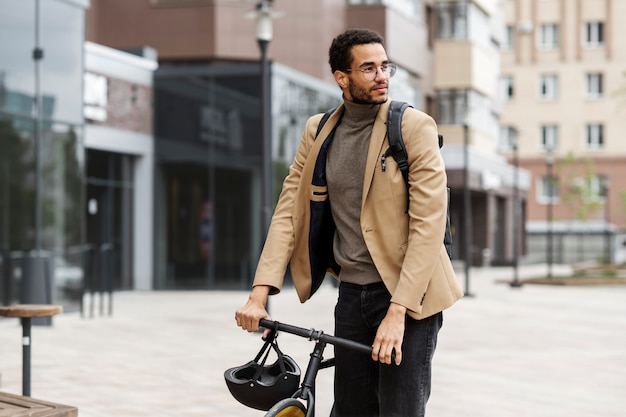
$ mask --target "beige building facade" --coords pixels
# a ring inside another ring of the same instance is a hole
[[[621,258],[623,240],[617,232],[626,226],[626,60],[626,2],[619,0],[504,0],[505,38],[503,43],[500,93],[503,100],[501,148],[511,159],[514,155],[511,146],[516,137],[520,164],[532,174],[528,203],[529,256],[562,262],[594,261]]]

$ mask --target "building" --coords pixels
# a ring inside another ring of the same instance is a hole
[[[102,286],[101,281],[108,288],[151,289],[154,263],[152,244],[154,231],[153,191],[154,153],[153,124],[153,74],[157,67],[156,58],[153,51],[145,50],[147,58],[89,42],[85,42],[84,103],[85,131],[84,137],[85,155],[85,209],[86,223],[84,260],[86,269],[85,278],[89,288]]]
[[[263,152],[261,140],[261,75],[254,23],[245,17],[253,7],[249,2],[233,2],[158,0],[148,2],[105,1],[93,0],[88,15],[88,40],[124,50],[146,46],[157,50],[160,68],[155,72],[155,288],[245,288],[249,284],[263,239]],[[456,258],[463,259],[469,250],[472,264],[487,262],[510,263],[514,257],[512,239],[514,232],[513,206],[515,189],[523,201],[529,182],[527,173],[520,170],[516,187],[514,169],[498,151],[499,111],[497,97],[499,66],[498,42],[501,36],[499,5],[496,1],[356,1],[330,0],[318,2],[276,0],[272,9],[280,14],[273,22],[273,37],[267,54],[271,63],[271,98],[272,187],[275,198],[307,116],[334,106],[340,98],[327,64],[327,49],[334,35],[349,27],[368,27],[384,35],[388,55],[400,67],[389,92],[393,98],[405,100],[435,116],[446,139],[443,154],[448,167]],[[464,154],[468,155],[470,200],[473,208],[471,219],[464,215]],[[462,244],[465,224],[474,224],[467,250]],[[472,117],[464,118],[467,109],[472,109]]]
[[[78,300],[82,291],[96,289],[129,288],[152,289],[153,263],[152,237],[153,227],[153,130],[152,83],[156,61],[85,41],[87,1],[47,1],[33,0],[14,4],[0,12],[1,31],[0,52],[3,57],[0,67],[0,226],[0,275],[2,302],[57,302],[69,306]]]
[[[458,252],[464,260],[468,251],[471,264],[512,264],[524,250],[523,224],[525,217],[525,200],[530,181],[529,173],[511,165],[498,152],[499,123],[502,106],[498,93],[500,62],[499,50],[503,35],[500,2],[492,1],[439,1],[434,3],[435,29],[435,59],[434,72],[437,109],[435,116],[446,143],[443,149],[452,195],[452,224],[458,228],[456,243]]]
[[[516,225],[523,222],[529,177],[525,170],[517,170],[497,151],[501,105],[498,100],[499,48],[502,38],[500,4],[494,0],[453,1],[427,0],[384,1],[326,0],[320,2],[275,0],[272,7],[280,15],[273,21],[274,35],[268,50],[270,89],[270,155],[261,139],[264,128],[263,66],[252,20],[246,17],[255,5],[246,1],[188,0],[153,0],[139,3],[122,0],[29,0],[0,12],[1,30],[11,32],[0,45],[3,56],[15,57],[0,65],[0,119],[8,126],[0,146],[5,147],[4,137],[23,137],[25,168],[0,187],[2,206],[3,230],[0,234],[7,260],[15,251],[37,248],[37,241],[58,261],[54,276],[57,284],[75,279],[96,280],[106,277],[115,289],[178,289],[248,288],[264,237],[267,190],[274,201],[293,155],[306,118],[334,106],[342,99],[326,63],[328,46],[335,35],[348,27],[368,27],[384,35],[388,57],[400,67],[390,87],[390,96],[434,115],[446,140],[442,152],[448,171],[454,239],[453,258],[476,264],[490,263],[507,264],[516,259],[513,242],[524,241]],[[18,184],[34,190],[33,149],[37,132],[51,130],[67,146],[43,153],[45,181],[65,181],[65,185],[40,187],[42,199],[50,197],[38,210],[30,191],[19,206],[9,198]],[[37,18],[41,25],[72,22],[57,33],[72,33],[74,46],[65,39],[46,37],[46,48],[33,47],[31,40]],[[50,63],[65,57],[63,74],[73,83],[62,86]],[[19,43],[5,40],[19,38],[35,59],[15,55]],[[33,74],[32,68],[41,68],[42,88],[33,77],[17,80],[15,74]],[[23,16],[21,24],[10,23],[15,15]],[[50,158],[68,160],[47,164]]]
[[[56,275],[61,279],[78,276],[83,272],[70,263],[69,258],[82,251],[85,228],[83,179],[85,163],[83,146],[85,130],[83,114],[83,53],[86,0],[62,1],[25,0],[0,9],[0,115],[0,238],[1,266],[0,270],[2,302],[8,304],[19,298],[23,302],[49,302],[56,295],[52,284]]]
[[[623,236],[617,232],[626,226],[626,148],[624,142],[626,123],[626,77],[626,28],[623,24],[626,13],[626,3],[619,0],[518,0],[504,2],[506,34],[502,52],[501,94],[505,102],[501,119],[503,127],[502,147],[509,156],[510,137],[517,136],[520,165],[532,173],[533,180],[530,186],[527,213],[528,250],[529,260],[568,263],[587,261],[624,261]]]

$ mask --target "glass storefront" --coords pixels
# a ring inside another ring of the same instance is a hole
[[[68,293],[62,286],[82,276],[81,254],[83,241],[83,183],[84,161],[82,146],[82,61],[84,33],[84,9],[61,1],[24,0],[0,9],[0,26],[3,32],[0,38],[0,157],[0,276],[3,304],[18,299],[18,290],[14,284],[29,278],[20,272],[25,270],[29,259],[43,259],[49,272],[46,279],[56,283],[55,302],[65,303]],[[39,40],[34,34],[39,31]]]
[[[261,216],[262,168],[261,112],[259,66],[255,64],[243,64],[234,66],[178,67],[161,67],[155,74],[155,121],[156,171],[155,288],[181,289],[248,288],[252,279],[263,238]],[[311,115],[337,105],[341,91],[324,86],[275,63],[272,67],[272,133],[273,189],[276,196],[292,159],[306,119]]]

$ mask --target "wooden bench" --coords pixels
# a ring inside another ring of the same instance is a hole
[[[0,316],[20,318],[23,332],[22,342],[23,348],[23,379],[22,384],[24,396],[30,396],[31,351],[31,336],[32,318],[37,317],[49,317],[62,313],[62,306],[53,305],[23,304],[21,305],[4,306],[0,307]],[[4,416],[5,414],[0,413],[0,416]]]
[[[0,416],[5,417],[23,417],[27,416],[32,417],[78,417],[78,409],[75,407],[52,403],[27,397],[0,392]]]

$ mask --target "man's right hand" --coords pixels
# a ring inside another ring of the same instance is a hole
[[[270,319],[269,315],[266,310],[267,299],[269,295],[270,287],[265,285],[258,285],[253,288],[245,305],[240,308],[236,311],[235,317],[237,325],[248,332],[258,332],[260,319],[265,318]],[[264,334],[264,338],[268,335],[271,329],[265,329]]]

